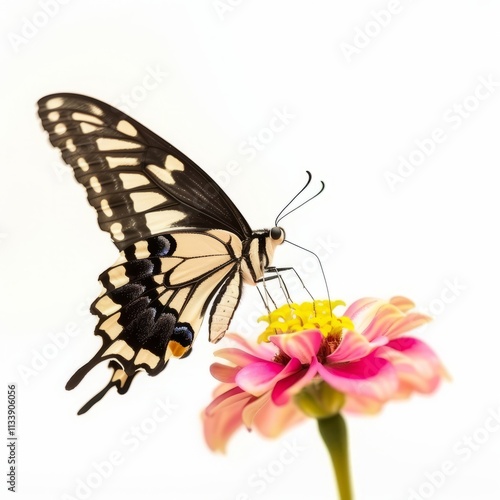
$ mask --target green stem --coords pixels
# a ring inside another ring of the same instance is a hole
[[[330,417],[318,419],[318,427],[323,440],[330,454],[337,480],[337,484],[340,496],[340,500],[353,500],[352,488],[351,483],[349,465],[347,428],[344,420],[341,414],[338,413]]]

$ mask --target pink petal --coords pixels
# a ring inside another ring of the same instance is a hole
[[[386,336],[391,339],[397,338],[408,331],[416,328],[421,326],[426,323],[427,323],[433,319],[428,316],[418,313],[410,313],[403,317],[396,319],[393,324],[387,331]]]
[[[387,335],[388,332],[395,322],[399,319],[403,317],[403,313],[396,307],[386,302],[384,302],[374,313],[373,319],[370,323],[361,333],[370,341]]]
[[[268,392],[263,395],[257,398],[252,402],[245,406],[242,415],[242,419],[245,426],[250,430],[253,424],[254,419],[256,415],[265,405],[269,403],[270,399],[270,392]]]
[[[273,403],[279,406],[286,404],[290,401],[290,397],[294,394],[297,394],[300,390],[311,382],[318,372],[317,366],[319,365],[318,361],[314,358],[311,364],[307,369],[303,369],[300,371],[278,381],[273,390],[271,395]]]
[[[366,396],[377,400],[384,401],[388,399],[394,394],[398,387],[398,383],[396,372],[390,362],[372,353],[358,361],[344,364],[325,365],[318,365],[318,372],[327,383],[339,391],[349,395],[350,394]]]
[[[327,357],[327,365],[340,362],[354,361],[364,357],[374,350],[381,343],[371,343],[362,335],[356,332],[348,330],[344,330],[340,343],[335,351]],[[384,343],[388,340],[384,339]]]
[[[241,399],[226,407],[223,411],[219,411],[212,413],[203,412],[202,417],[203,426],[205,439],[209,447],[214,451],[219,451],[224,452],[228,441],[234,433],[242,424],[242,413],[245,407],[248,403],[253,401],[253,397],[247,394],[245,398]]]
[[[372,415],[378,413],[382,408],[385,402],[377,400],[364,396],[352,395],[352,394],[347,396],[346,400],[343,407],[342,406],[342,411],[355,414]]]
[[[237,373],[240,369],[239,367],[233,367],[219,363],[213,363],[210,367],[210,372],[214,378],[222,382],[227,383],[235,383],[235,377]]]
[[[351,304],[344,313],[344,316],[349,317],[354,324],[356,330],[361,332],[367,327],[372,320],[374,315],[377,310],[384,302],[384,301],[375,298],[367,297],[358,300]]]
[[[225,348],[214,352],[214,355],[230,362],[237,366],[241,366],[243,367],[253,363],[261,362],[263,358],[257,357],[242,350],[237,348]]]
[[[248,365],[240,370],[236,376],[236,382],[240,388],[255,396],[259,396],[272,389],[277,381],[295,372],[301,368],[301,364],[299,360],[295,358],[290,360],[286,366],[274,362],[262,361]]]
[[[353,322],[357,331],[361,333],[370,341],[383,337],[395,338],[407,331],[418,327],[431,320],[431,318],[425,315],[416,313],[406,313],[415,306],[410,300],[404,297],[393,297],[390,302],[369,298],[361,299],[357,301],[348,308],[345,313]]]
[[[435,353],[426,343],[414,338],[402,337],[388,343],[386,347],[381,351],[383,357],[389,360],[393,365],[397,372],[398,377],[400,381],[400,388],[399,392],[401,397],[407,397],[411,392],[415,391],[428,394],[434,391],[439,384],[442,378],[448,378],[448,374]]]
[[[212,395],[214,399],[219,396],[223,394],[236,387],[238,386],[234,383],[232,384],[230,383],[220,383],[214,390]]]
[[[388,301],[402,311],[403,313],[407,313],[408,312],[415,307],[415,304],[409,299],[403,296],[394,296]]]
[[[224,338],[234,342],[244,350],[253,355],[260,358],[269,360],[273,359],[277,352],[277,350],[271,343],[264,342],[257,344],[251,344],[245,339],[239,335],[234,333],[227,333]]]
[[[266,437],[272,438],[276,437],[289,428],[305,420],[305,416],[292,401],[288,404],[281,406],[276,406],[270,399],[256,414],[254,418],[254,426],[258,429],[260,433]]]
[[[237,387],[232,387],[230,384],[228,390],[217,396],[204,411],[209,415],[213,413],[218,412],[222,409],[244,398],[248,397],[248,394],[244,392],[241,388]]]
[[[319,330],[307,330],[288,334],[272,335],[268,339],[282,351],[292,358],[298,359],[302,364],[306,364],[310,363],[317,353],[322,342],[323,336]]]

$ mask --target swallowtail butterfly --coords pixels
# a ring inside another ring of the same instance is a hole
[[[269,267],[275,248],[285,240],[284,230],[278,226],[268,230],[252,231],[245,219],[221,188],[196,164],[170,144],[124,113],[98,100],[81,95],[63,93],[46,96],[39,101],[39,116],[53,146],[60,149],[63,160],[72,167],[76,178],[86,189],[89,202],[96,210],[100,228],[108,232],[120,252],[118,260],[98,277],[104,289],[91,306],[91,312],[99,317],[95,333],[102,338],[102,346],[93,358],[79,369],[65,386],[72,390],[94,366],[106,359],[113,371],[110,382],[78,412],[83,413],[101,399],[113,385],[121,395],[127,391],[135,375],[142,370],[153,376],[161,372],[171,357],[184,357],[189,353],[209,304],[213,300],[209,316],[209,339],[215,343],[224,336],[241,296],[243,282],[255,285]]]

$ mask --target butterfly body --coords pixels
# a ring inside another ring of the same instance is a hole
[[[39,114],[52,144],[60,149],[64,160],[73,167],[76,179],[86,188],[89,203],[96,209],[100,228],[108,232],[120,252],[118,260],[99,277],[103,290],[90,309],[99,318],[95,333],[103,339],[103,345],[92,359],[78,370],[66,385],[68,389],[74,388],[91,369],[103,360],[109,360],[113,374],[107,386],[81,409],[80,414],[92,406],[114,385],[120,393],[126,393],[135,374],[142,370],[154,376],[162,371],[171,357],[183,357],[189,353],[208,306],[212,302],[209,329],[211,342],[216,342],[224,336],[240,299],[243,283],[254,285],[262,278],[271,262],[275,248],[285,240],[282,228],[252,231],[240,212],[216,183],[185,155],[142,125],[115,108],[89,97],[73,94],[55,94],[39,100]]]

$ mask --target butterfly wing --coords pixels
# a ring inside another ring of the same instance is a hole
[[[121,250],[136,242],[178,227],[219,228],[235,233],[242,240],[251,235],[251,229],[237,208],[217,184],[199,167],[181,152],[129,116],[113,107],[92,98],[75,94],[53,94],[39,100],[39,116],[52,144],[61,150],[64,161],[72,166],[76,178],[86,189],[89,202],[96,209],[101,230],[109,232],[116,246]]]
[[[110,359],[113,374],[107,386],[81,409],[79,413],[84,413],[114,385],[121,394],[127,391],[133,378],[138,371],[144,370],[151,375],[156,375],[164,369],[170,357],[184,357],[189,353],[207,306],[220,284],[225,282],[225,287],[237,287],[237,300],[241,291],[241,279],[237,262],[242,250],[241,240],[225,230],[191,231],[178,230],[168,234],[154,236],[134,244],[121,253],[117,263],[99,276],[104,291],[92,304],[91,311],[100,318],[95,333],[102,337],[103,345],[92,359],[78,370],[66,385],[68,389],[74,388],[91,369],[103,360]],[[231,313],[235,310],[219,304]]]
[[[242,253],[242,241],[252,235],[250,228],[237,208],[213,180],[192,161],[168,143],[139,123],[113,107],[91,98],[73,94],[54,94],[39,100],[39,115],[53,145],[60,149],[64,160],[73,168],[76,179],[86,188],[89,202],[96,209],[100,228],[108,232],[121,253],[117,263],[100,276],[103,291],[90,308],[99,318],[95,333],[103,339],[103,345],[96,355],[76,372],[67,385],[68,390],[74,388],[91,368],[107,358],[114,372],[108,385],[81,409],[84,413],[114,385],[120,393],[126,393],[135,374],[142,369],[154,376],[164,369],[170,356],[181,357],[189,352],[209,303],[220,288],[211,312],[210,337],[214,342],[223,336],[238,303],[241,291],[240,260]]]

